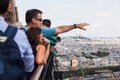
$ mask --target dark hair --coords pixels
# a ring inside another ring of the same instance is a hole
[[[31,9],[27,11],[26,14],[26,20],[25,18],[26,22],[26,23],[30,23],[32,20],[32,18],[37,18],[39,13],[42,14],[42,11],[41,11],[37,9]]]
[[[10,1],[11,0],[0,0],[0,14],[5,14],[7,11]]]
[[[44,19],[43,21],[43,25],[44,25],[49,28],[51,25],[51,21],[48,19]]]
[[[29,41],[31,45],[37,46],[39,43],[40,45],[39,36],[41,33],[41,29],[39,28],[31,28],[29,29],[28,29],[26,33]]]

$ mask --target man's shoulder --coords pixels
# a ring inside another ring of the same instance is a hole
[[[27,41],[26,40],[27,37],[25,33],[26,31],[26,30],[23,26],[22,28],[18,28],[15,38],[15,40],[21,41],[19,40],[23,41]]]

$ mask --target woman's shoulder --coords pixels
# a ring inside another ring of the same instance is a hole
[[[38,51],[40,49],[45,49],[45,46],[40,44],[38,46],[37,44],[36,50]]]

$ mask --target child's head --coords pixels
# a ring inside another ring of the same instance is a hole
[[[49,28],[50,28],[51,25],[51,21],[48,19],[44,19],[42,22],[43,25]]]

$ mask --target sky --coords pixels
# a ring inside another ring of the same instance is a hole
[[[120,0],[16,0],[16,5],[18,8],[19,17],[19,21],[24,25],[26,24],[25,21],[25,14],[27,10],[35,8],[41,10],[43,13],[43,19],[50,19],[52,22],[52,27],[54,27],[64,25],[70,25],[72,24],[85,22],[91,24],[88,26],[86,26],[87,31],[84,31],[79,29],[75,29],[71,31],[62,34],[59,36],[78,36],[80,35],[86,37],[120,37]]]

